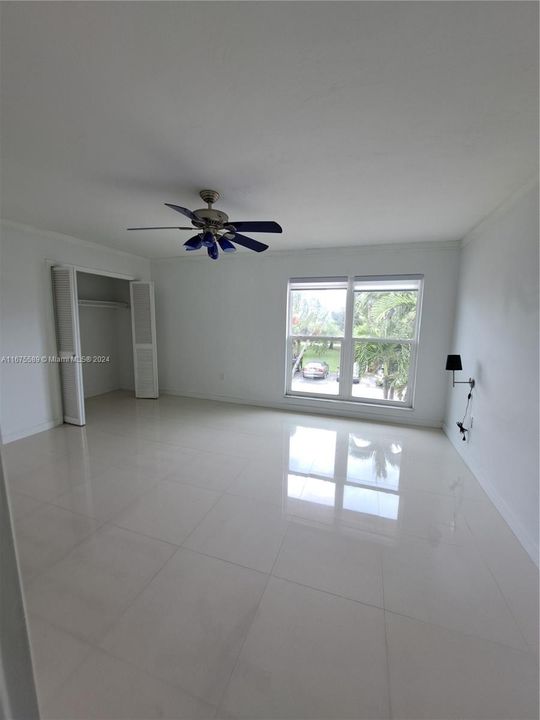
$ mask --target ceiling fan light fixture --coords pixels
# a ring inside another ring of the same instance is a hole
[[[236,248],[229,240],[225,234],[217,240],[221,248],[224,253],[229,253],[236,252]]]
[[[199,250],[202,246],[202,239],[200,235],[196,235],[185,242],[184,246],[187,251],[194,251]]]
[[[207,230],[202,236],[202,245],[207,248],[209,249],[215,245],[215,241],[214,236],[212,232]]]
[[[214,242],[211,246],[207,247],[207,252],[210,258],[214,260],[217,260],[219,256],[219,251],[216,243]]]

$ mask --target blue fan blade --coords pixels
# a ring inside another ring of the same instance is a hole
[[[213,234],[209,231],[206,231],[202,236],[202,243],[204,247],[210,248],[215,245],[215,242]]]
[[[268,249],[268,245],[259,242],[253,239],[243,235],[236,233],[234,238],[234,242],[256,252],[262,252]]]
[[[133,227],[125,229],[130,231],[137,230],[153,230],[168,229],[189,230],[193,230],[193,227],[188,227],[168,226],[154,226],[150,227]]]
[[[277,222],[271,221],[232,221],[226,225],[227,227],[231,227],[241,232],[255,232],[278,233],[282,233],[282,228]]]
[[[168,203],[163,203],[168,207],[184,215],[194,221],[200,222],[199,218],[190,210],[177,205]]]
[[[196,235],[184,243],[184,247],[189,251],[193,251],[198,250],[202,247],[202,240],[200,235]]]
[[[236,249],[234,245],[225,237],[221,237],[217,240],[223,252],[229,253],[236,252]]]
[[[210,258],[214,260],[217,260],[219,256],[219,251],[216,243],[215,242],[212,246],[207,248],[207,252]]]

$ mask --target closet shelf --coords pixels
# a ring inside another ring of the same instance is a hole
[[[128,302],[118,301],[92,300],[87,299],[78,299],[78,305],[84,307],[116,308],[128,308],[129,306]]]

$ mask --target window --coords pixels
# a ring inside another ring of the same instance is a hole
[[[289,337],[291,380],[291,390],[298,394],[337,396],[339,392],[339,384],[337,380],[341,363],[342,342],[345,332],[345,320],[348,283],[346,278],[326,281],[291,283],[289,299]]]
[[[311,397],[327,397],[343,400],[408,407],[412,406],[422,290],[422,278],[418,276],[392,276],[318,279],[292,279],[289,284],[289,303],[287,345],[287,394]]]

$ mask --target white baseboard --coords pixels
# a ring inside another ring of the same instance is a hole
[[[539,566],[539,556],[540,548],[537,540],[531,536],[515,513],[508,504],[495,487],[480,474],[471,467],[460,451],[460,446],[457,439],[453,437],[448,426],[444,423],[442,429],[460,456],[476,479],[508,526],[537,567]]]
[[[339,417],[344,417],[365,421],[441,429],[442,421],[432,418],[425,418],[419,417],[409,408],[387,410],[386,408],[379,406],[372,410],[361,404],[347,403],[338,404],[332,400],[305,399],[293,396],[287,396],[278,401],[271,401],[250,398],[220,395],[212,393],[196,393],[170,388],[161,388],[159,393],[182,397],[260,407],[285,411]]]
[[[63,424],[63,418],[57,418],[52,420],[29,427],[11,432],[5,435],[2,435],[2,440],[4,444],[30,436],[53,428]]]

